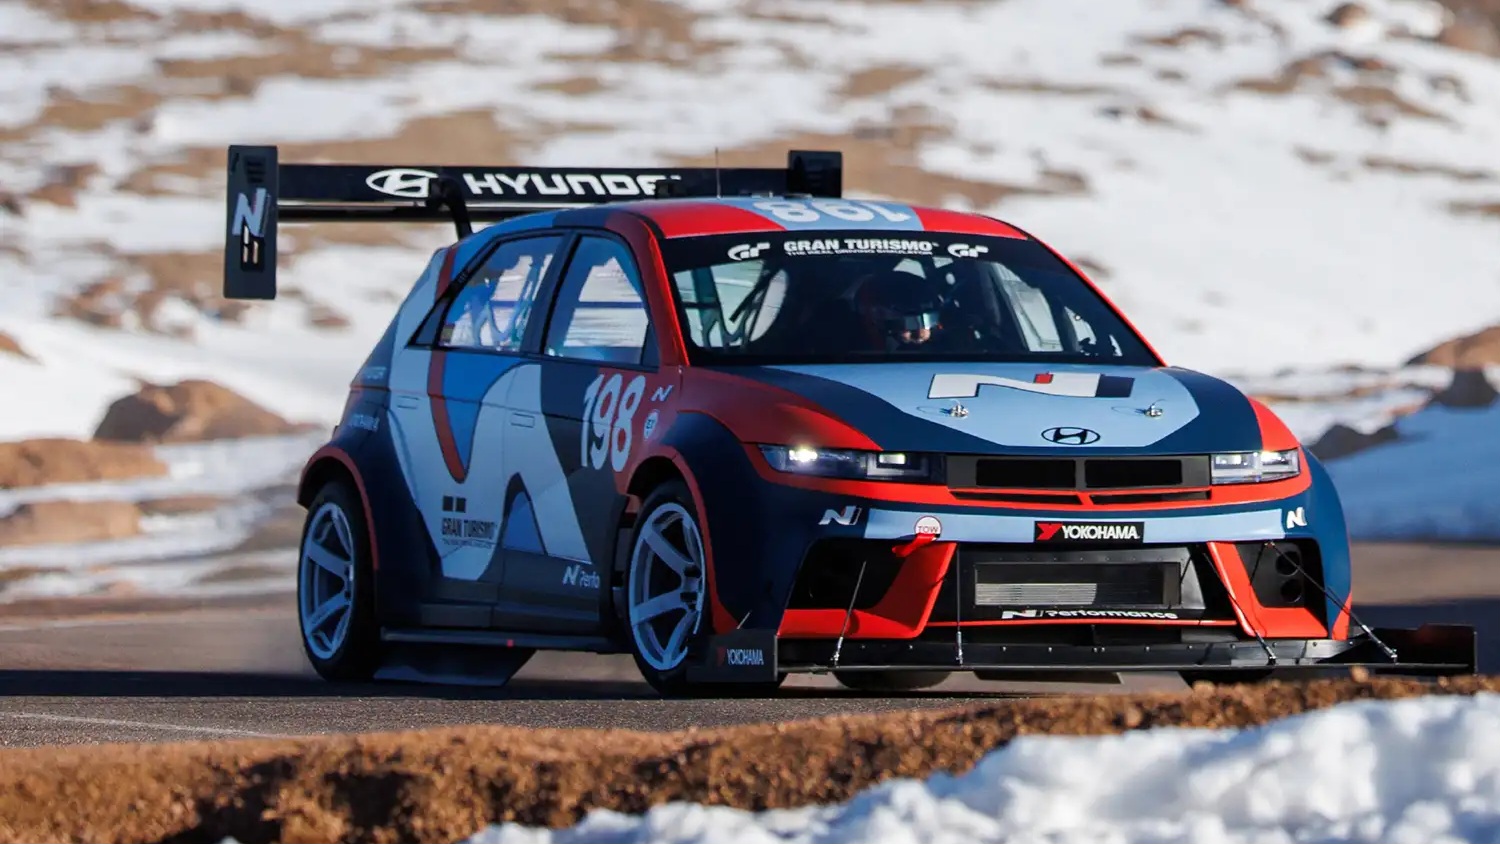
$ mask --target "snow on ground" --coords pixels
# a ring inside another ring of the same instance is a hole
[[[247,591],[286,591],[293,588],[296,553],[290,549],[235,551],[290,500],[289,486],[294,483],[308,455],[321,443],[323,433],[308,435],[270,437],[156,447],[157,456],[168,466],[168,476],[135,480],[55,485],[0,491],[0,518],[22,504],[43,501],[117,501],[140,502],[189,496],[223,496],[223,502],[205,511],[142,517],[140,535],[111,541],[42,544],[0,547],[0,604],[25,599],[128,592],[201,597]]]
[[[1156,729],[1106,737],[1026,736],[988,755],[969,773],[883,783],[840,805],[754,813],[685,803],[662,805],[639,817],[597,810],[574,828],[556,831],[513,825],[492,827],[469,839],[474,844],[534,844],[572,842],[722,842],[726,844],[806,844],[853,841],[1048,844],[1143,844],[1318,843],[1423,844],[1496,841],[1500,836],[1500,752],[1488,738],[1500,730],[1500,695],[1429,697],[1397,701],[1348,703],[1246,730]]]

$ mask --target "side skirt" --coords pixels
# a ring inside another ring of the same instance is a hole
[[[563,636],[530,633],[520,634],[474,629],[384,629],[380,635],[385,648],[382,664],[375,674],[376,680],[433,684],[490,687],[503,687],[540,650],[563,650],[602,653],[616,653],[622,651],[617,644],[601,637]]]

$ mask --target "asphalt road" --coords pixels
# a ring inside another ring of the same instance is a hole
[[[471,723],[666,730],[750,722],[796,720],[838,713],[953,706],[996,696],[1181,689],[1176,675],[1127,675],[1120,684],[991,683],[960,674],[933,691],[900,696],[863,695],[844,690],[827,677],[791,677],[775,699],[664,701],[642,682],[629,657],[540,653],[506,686],[500,689],[394,683],[336,685],[323,682],[307,668],[297,637],[294,611],[288,597],[277,597],[229,606],[194,609],[135,607],[125,614],[74,617],[0,616],[0,746],[215,739],[403,729]],[[1468,622],[1481,628],[1480,670],[1500,671],[1500,625],[1487,623],[1500,611],[1500,547],[1383,545],[1358,548],[1356,582],[1365,621],[1372,625],[1413,625],[1426,621]]]

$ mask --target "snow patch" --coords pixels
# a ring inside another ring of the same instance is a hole
[[[469,839],[470,844],[560,844],[567,842],[727,842],[731,844],[818,844],[844,841],[1084,844],[1290,842],[1407,844],[1494,840],[1500,825],[1500,754],[1486,738],[1500,730],[1500,696],[1485,694],[1472,697],[1430,697],[1388,702],[1349,703],[1244,730],[1156,729],[1106,737],[1024,736],[983,758],[970,773],[887,782],[839,805],[755,813],[681,802],[656,807],[641,817],[597,810],[574,828],[557,831],[509,824],[492,827]]]

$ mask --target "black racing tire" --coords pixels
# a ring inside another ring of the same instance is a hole
[[[952,672],[942,671],[905,670],[907,671],[836,671],[832,673],[837,682],[848,689],[865,692],[906,692],[927,689],[937,686],[949,678]]]
[[[687,665],[703,658],[712,630],[710,603],[705,591],[708,587],[706,571],[699,570],[696,578],[700,600],[692,630],[687,636],[686,650],[681,660],[669,665],[663,657],[659,633],[652,642],[643,643],[630,614],[637,577],[650,578],[650,571],[636,572],[637,568],[655,565],[649,554],[642,553],[643,534],[654,523],[668,522],[668,531],[683,524],[684,517],[690,519],[704,552],[708,551],[706,539],[702,539],[701,519],[686,484],[676,478],[658,485],[645,498],[631,533],[624,559],[616,562],[625,583],[624,601],[618,610],[630,651],[644,679],[663,697],[743,697],[764,696],[774,693],[785,679],[785,673],[779,674],[776,680],[762,683],[705,683],[688,681]],[[687,533],[675,533],[685,544]]]
[[[1200,681],[1204,681],[1217,685],[1236,685],[1261,683],[1271,678],[1274,673],[1274,669],[1228,669],[1219,671],[1207,670],[1190,670],[1178,672],[1184,682],[1191,686]]]
[[[297,596],[299,632],[305,654],[317,673],[328,681],[361,681],[370,679],[380,664],[382,652],[374,599],[375,585],[368,529],[360,496],[346,480],[335,479],[324,483],[308,506],[298,550]],[[346,626],[339,621],[332,622],[333,630],[343,625],[345,629],[341,637],[330,637],[328,625],[322,625],[310,632],[306,621],[319,605],[317,592],[332,596],[333,591],[324,589],[330,574],[327,569],[318,570],[310,555],[309,537],[314,530],[318,531],[316,546],[337,556],[353,556],[347,569],[352,575],[352,585],[342,590],[348,601],[349,617]],[[344,532],[336,521],[343,519]]]

